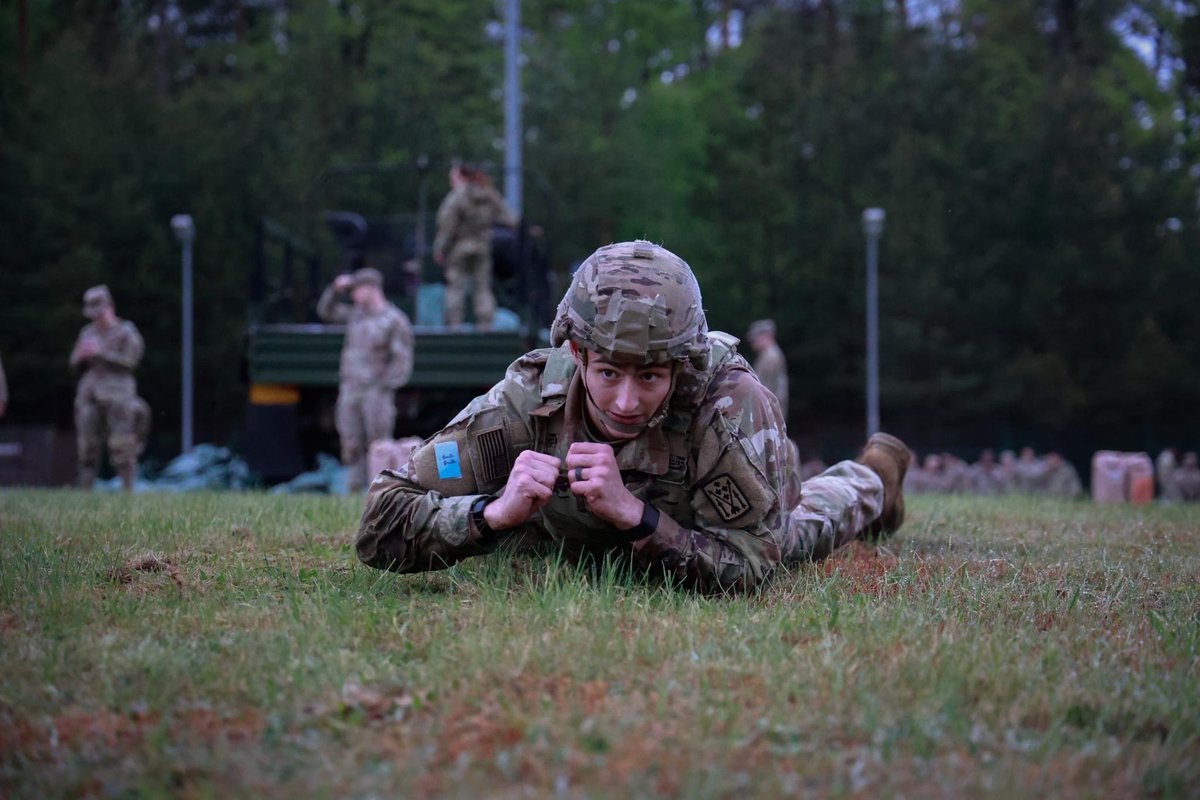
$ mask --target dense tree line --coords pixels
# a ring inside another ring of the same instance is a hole
[[[1200,334],[1197,253],[1200,42],[1195,3],[1034,0],[528,0],[523,4],[528,208],[547,227],[558,271],[604,242],[644,235],[687,256],[701,276],[713,325],[739,334],[754,317],[776,316],[793,375],[792,426],[804,442],[823,446],[822,433],[856,438],[863,412],[863,207],[882,206],[889,213],[882,243],[882,385],[885,425],[922,441],[1015,444],[1025,436],[1048,448],[1073,435],[1107,445],[1150,447],[1200,436]],[[235,430],[246,391],[239,371],[255,220],[265,212],[302,228],[305,194],[322,168],[338,163],[501,160],[501,22],[493,5],[422,0],[300,3],[283,0],[29,0],[13,4],[0,38],[0,350],[13,387],[14,419],[69,424],[72,381],[65,367],[84,287],[106,281],[149,343],[141,381],[162,432],[178,428],[179,254],[166,220],[185,210],[197,219],[198,422],[202,439],[224,439]],[[375,185],[348,189],[347,203],[412,204]]]

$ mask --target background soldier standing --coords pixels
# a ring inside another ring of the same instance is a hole
[[[366,458],[371,442],[392,437],[396,418],[395,391],[409,381],[413,367],[414,333],[408,316],[385,298],[382,273],[367,266],[350,274],[339,275],[323,293],[316,310],[323,321],[347,324],[340,364],[340,380],[335,419],[340,441],[342,462],[348,469],[348,489],[359,492],[368,482]],[[341,301],[349,289],[352,305]]]
[[[1190,451],[1184,454],[1180,463],[1173,472],[1171,477],[1172,491],[1172,497],[1184,502],[1200,502],[1200,464],[1196,452]]]
[[[134,372],[144,353],[144,344],[135,324],[117,317],[111,294],[106,284],[89,288],[84,294],[83,315],[91,320],[80,332],[69,359],[71,368],[82,372],[77,388],[74,408],[78,453],[78,486],[90,489],[97,477],[103,436],[107,431],[109,456],[126,491],[132,491],[139,456],[144,448],[149,426],[149,406],[138,396]]]
[[[444,267],[446,284],[445,297],[445,321],[448,326],[462,326],[464,319],[465,292],[468,281],[473,283],[472,293],[476,325],[482,329],[489,329],[493,321],[496,305],[492,287],[492,229],[497,222],[514,227],[518,222],[515,215],[507,206],[484,172],[465,165],[454,165],[449,174],[451,189],[439,208],[433,254],[436,262]]]
[[[785,421],[788,413],[788,377],[785,357],[775,338],[776,328],[774,321],[769,318],[753,322],[750,326],[747,335],[748,342],[757,355],[753,367],[763,385],[777,396]]]
[[[1163,500],[1172,502],[1182,500],[1178,495],[1178,487],[1173,477],[1178,464],[1178,449],[1173,447],[1168,447],[1161,452],[1155,462],[1155,470],[1160,496]]]

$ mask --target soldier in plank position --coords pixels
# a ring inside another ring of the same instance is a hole
[[[735,337],[708,330],[697,282],[687,262],[650,242],[636,241],[601,247],[581,265],[558,309],[552,332],[552,348],[533,351],[512,364],[503,380],[460,412],[443,430],[421,445],[402,469],[382,472],[371,484],[357,539],[358,556],[367,565],[399,572],[433,571],[491,551],[513,534],[557,542],[571,558],[621,553],[646,569],[705,592],[747,591],[767,582],[782,564],[820,559],[850,541],[891,534],[903,520],[902,482],[911,454],[901,441],[887,434],[873,435],[857,461],[843,461],[800,485],[798,462],[788,443],[779,404],[737,352]]]

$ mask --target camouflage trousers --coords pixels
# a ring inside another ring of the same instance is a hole
[[[150,408],[141,397],[78,395],[75,401],[74,412],[77,440],[78,462],[78,486],[89,489],[97,476],[103,442],[106,435],[110,459],[127,488],[131,488],[137,462],[149,433]]]
[[[445,265],[445,323],[450,326],[461,326],[465,317],[465,295],[468,283],[472,284],[472,292],[475,321],[479,327],[490,328],[495,315],[496,303],[492,288],[492,260],[489,252],[469,252],[465,253],[452,253],[447,257]]]
[[[881,478],[868,467],[853,461],[843,461],[802,482],[800,502],[786,515],[780,537],[782,560],[785,564],[821,559],[853,540],[863,538],[863,531],[883,512],[884,490]]]
[[[348,487],[350,491],[361,491],[367,486],[369,478],[367,474],[367,453],[373,441],[392,438],[396,417],[395,390],[377,385],[364,386],[353,384],[341,383],[335,410],[335,421],[340,440],[341,460],[348,470]]]

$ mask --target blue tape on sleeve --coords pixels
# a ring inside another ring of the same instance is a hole
[[[439,479],[462,479],[462,474],[457,441],[435,443],[435,455]]]

